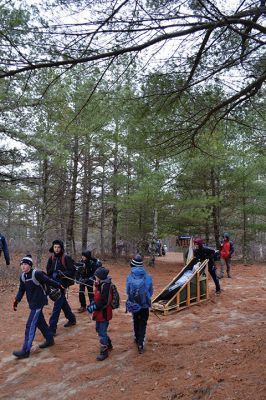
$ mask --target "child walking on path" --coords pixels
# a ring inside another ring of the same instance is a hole
[[[136,255],[132,260],[130,265],[131,267],[131,273],[128,275],[126,283],[126,291],[128,298],[126,303],[126,307],[127,311],[131,312],[133,316],[133,321],[135,340],[140,354],[144,352],[144,341],[146,333],[147,322],[149,317],[149,309],[151,305],[151,297],[153,293],[153,286],[152,277],[145,271],[142,258],[140,255]]]
[[[33,269],[33,264],[31,255],[28,255],[23,257],[20,263],[22,272],[20,279],[20,284],[19,289],[13,304],[13,310],[16,311],[18,304],[22,299],[26,292],[26,295],[30,310],[30,314],[26,324],[24,343],[21,350],[15,351],[14,350],[13,355],[20,359],[29,357],[30,351],[37,327],[41,332],[46,340],[38,346],[41,348],[45,348],[54,345],[54,340],[53,335],[46,322],[43,313],[43,307],[48,304],[47,296],[42,285],[47,285],[56,288],[61,288],[60,284],[50,279],[41,271]]]
[[[112,302],[111,279],[112,278],[108,277],[109,270],[103,267],[99,267],[95,272],[96,281],[94,285],[94,303],[90,304],[87,308],[88,313],[93,313],[92,317],[96,322],[96,331],[99,337],[100,347],[100,352],[96,359],[98,361],[102,361],[108,357],[108,350],[112,350],[113,346],[110,338],[107,333],[109,322],[112,318],[112,308],[111,304]]]

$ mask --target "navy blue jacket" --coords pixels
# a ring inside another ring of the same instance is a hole
[[[20,276],[20,284],[18,292],[15,299],[19,302],[21,301],[26,291],[27,302],[28,300],[29,308],[32,310],[41,308],[48,304],[48,299],[42,284],[46,284],[55,288],[59,288],[60,284],[48,278],[46,274],[42,271],[36,270],[35,275],[36,280],[40,282],[41,285],[37,285],[33,282],[32,277],[32,268],[29,272],[24,274],[25,278],[25,283]]]
[[[1,257],[1,252],[3,251],[6,263],[6,265],[9,265],[10,263],[10,259],[9,255],[8,246],[5,238],[0,232],[0,255]]]

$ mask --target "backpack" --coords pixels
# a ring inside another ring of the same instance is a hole
[[[42,284],[36,279],[35,274],[37,270],[37,269],[34,268],[32,272],[32,277],[28,280],[32,280],[33,282],[36,286],[40,286],[43,291],[44,294],[49,297],[52,301],[56,301],[57,300],[61,297],[61,291],[60,289],[56,289],[46,285],[47,284]],[[24,284],[26,282],[25,273],[24,271],[21,276],[21,279]]]
[[[139,311],[142,307],[143,306],[149,302],[149,300],[146,291],[145,280],[145,276],[141,278],[136,278],[135,276],[131,275],[130,275],[128,283],[129,283],[129,294],[128,299],[126,305],[127,311],[132,312],[134,313]]]
[[[234,252],[234,245],[232,241],[230,241],[230,255],[231,257]]]
[[[120,304],[120,297],[119,293],[115,284],[111,283],[110,288],[110,290],[112,294],[112,299],[110,304],[113,310],[119,308]]]

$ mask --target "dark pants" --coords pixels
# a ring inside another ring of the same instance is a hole
[[[75,322],[76,318],[72,311],[63,291],[62,290],[61,296],[59,299],[54,302],[54,306],[53,309],[52,314],[49,321],[49,326],[52,332],[55,333],[57,328],[57,325],[59,318],[61,310],[63,310],[65,317],[71,322]]]
[[[109,321],[96,321],[96,331],[99,337],[100,345],[105,346],[107,346],[110,341],[111,341],[107,333],[107,330],[109,325]]]
[[[149,314],[149,308],[142,308],[141,310],[135,313],[133,313],[133,321],[135,338],[138,345],[143,345],[146,332],[147,320],[148,322]]]
[[[51,341],[53,339],[53,335],[46,322],[43,313],[42,308],[39,309],[31,310],[26,324],[25,335],[24,343],[22,349],[23,352],[26,352],[30,351],[35,335],[36,331],[37,327],[41,332],[47,341]]]
[[[93,281],[91,280],[88,282],[86,282],[86,285],[91,285],[89,286],[85,286],[85,284],[80,284],[79,289],[79,299],[81,307],[86,307],[86,299],[85,295],[86,287],[87,289],[88,295],[90,303],[92,303],[94,299],[93,290],[93,284],[92,286]]]
[[[208,270],[215,284],[216,288],[216,292],[220,291],[220,285],[219,280],[217,276],[216,269],[217,268],[213,265],[214,266],[208,266]]]

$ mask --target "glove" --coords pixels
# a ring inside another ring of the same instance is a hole
[[[92,304],[88,306],[87,305],[87,310],[89,313],[93,313],[96,309],[97,307],[95,303]]]
[[[17,311],[18,301],[15,299],[13,303],[13,310],[16,311]]]

